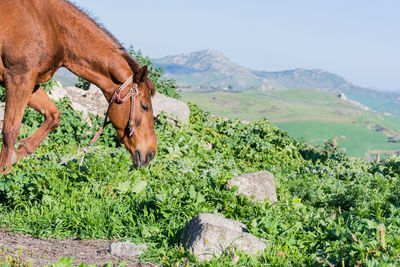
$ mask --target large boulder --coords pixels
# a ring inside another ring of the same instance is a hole
[[[101,90],[96,87],[92,87],[88,90],[84,90],[80,88],[74,87],[66,87],[66,88],[55,86],[51,91],[49,97],[57,101],[62,98],[67,96],[71,101],[71,105],[74,110],[83,112],[86,117],[89,113],[91,114],[98,115],[103,117],[108,107],[108,103],[102,93]]]
[[[242,194],[251,198],[253,197],[257,201],[263,201],[268,198],[271,204],[276,202],[277,198],[275,182],[274,176],[272,173],[265,171],[261,171],[259,172],[246,174],[238,176],[230,180],[226,185],[229,189],[235,186],[239,187],[235,194]]]
[[[215,256],[220,256],[226,249],[231,248],[237,249],[251,255],[264,251],[267,245],[262,241],[253,235],[248,233],[246,225],[240,222],[228,219],[221,216],[210,214],[199,214],[190,221],[182,233],[181,237],[181,241],[186,249],[194,253],[199,261],[209,261]]]
[[[89,89],[86,91],[82,89],[74,87],[68,87],[64,88],[60,86],[54,87],[49,97],[57,101],[65,96],[71,99],[72,108],[77,111],[81,111],[86,115],[89,113],[103,117],[108,107],[108,103],[99,88],[92,84]],[[185,103],[176,99],[165,96],[157,92],[152,99],[152,103],[154,116],[156,116],[163,111],[166,113],[170,120],[176,121],[180,121],[188,124],[190,115],[190,109]]]
[[[152,99],[153,113],[155,117],[163,111],[166,113],[169,118],[175,121],[180,121],[186,124],[189,123],[190,113],[190,108],[183,102],[179,100],[169,97],[168,97],[157,92],[156,93],[155,95]]]

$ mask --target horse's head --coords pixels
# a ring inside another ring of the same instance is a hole
[[[132,161],[136,167],[146,167],[155,156],[157,149],[157,142],[154,127],[154,121],[151,98],[155,93],[155,88],[153,82],[147,77],[148,73],[146,66],[143,66],[133,77],[133,83],[137,85],[137,95],[120,104],[113,103],[110,108],[109,113],[110,120],[116,129],[118,135],[130,153]],[[121,96],[125,96],[128,92],[127,88],[121,92]]]

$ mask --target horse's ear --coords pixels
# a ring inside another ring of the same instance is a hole
[[[145,77],[146,78],[148,74],[147,66],[143,66],[138,72],[137,74],[136,72],[136,83],[138,84],[144,81]]]

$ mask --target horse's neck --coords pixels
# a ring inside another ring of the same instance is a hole
[[[80,16],[73,11],[63,14],[71,21],[76,22],[68,25],[62,25],[63,29],[63,33],[62,39],[65,52],[65,58],[63,64],[65,67],[77,75],[87,80],[101,88],[106,97],[109,98],[116,88],[131,76],[133,72],[129,64],[126,59],[126,52],[118,48],[119,44],[115,41],[96,25],[86,17]]]
[[[103,92],[106,98],[109,99],[116,88],[127,80],[133,73],[129,65],[123,57],[115,53],[110,53],[105,55],[106,51],[99,51],[97,52],[89,47],[87,53],[75,54],[70,58],[67,57],[63,65],[72,72],[98,86]],[[93,58],[98,54],[98,60]]]

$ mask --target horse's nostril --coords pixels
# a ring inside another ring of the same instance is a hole
[[[155,153],[153,150],[149,152],[147,156],[148,160],[149,161],[150,161],[155,157]]]
[[[139,150],[135,150],[136,161],[140,164],[141,162],[141,154]]]
[[[152,150],[146,154],[142,154],[139,150],[135,150],[134,155],[132,158],[132,160],[135,166],[140,168],[141,167],[147,167],[152,159],[155,157],[155,152],[156,151]]]

